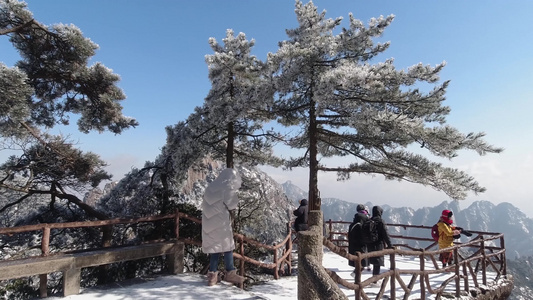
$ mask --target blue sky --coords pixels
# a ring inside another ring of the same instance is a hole
[[[315,0],[314,4],[330,18],[343,17],[346,25],[349,13],[366,23],[373,17],[394,14],[395,18],[381,40],[391,42],[390,49],[374,61],[378,62],[393,57],[397,68],[403,68],[419,63],[434,65],[446,60],[447,65],[441,74],[441,80],[451,80],[445,104],[453,108],[447,122],[465,133],[484,131],[490,144],[505,148],[505,152],[481,157],[474,153],[462,152],[454,161],[442,161],[445,165],[465,170],[487,188],[487,192],[478,196],[471,195],[465,202],[465,206],[476,200],[487,200],[495,203],[511,202],[533,218],[532,194],[529,186],[533,177],[533,82],[533,21],[531,17],[533,2],[528,0],[504,1],[403,1]],[[220,43],[228,27],[256,41],[253,53],[264,60],[268,52],[275,52],[279,41],[286,39],[285,29],[295,28],[294,0],[253,1],[221,0],[172,1],[92,0],[82,1],[60,0],[47,1],[32,0],[26,1],[36,20],[47,25],[58,23],[75,24],[88,37],[100,46],[91,64],[99,60],[122,77],[120,85],[128,97],[123,103],[125,115],[135,117],[141,125],[118,136],[108,133],[81,134],[70,128],[56,129],[78,141],[82,149],[100,154],[110,165],[108,169],[118,180],[133,167],[140,167],[157,156],[166,139],[164,128],[186,118],[196,106],[201,105],[210,88],[204,56],[212,53],[207,40],[214,36]],[[319,174],[321,197],[334,197],[349,201],[415,207],[436,205],[449,199],[445,194],[408,183],[384,182],[380,177],[358,176],[347,182],[336,182],[334,174]],[[307,170],[297,170],[291,173],[266,168],[267,172],[279,182],[289,180],[307,190]],[[3,35],[0,39],[0,61],[11,66],[19,57]]]

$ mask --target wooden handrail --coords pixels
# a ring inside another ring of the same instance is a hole
[[[366,253],[349,254],[346,250],[346,246],[339,246],[333,243],[347,242],[346,231],[333,232],[333,224],[347,225],[352,222],[328,220],[323,225],[328,226],[329,234],[324,239],[324,245],[337,254],[360,265],[361,260],[376,256],[387,255],[391,257],[391,269],[374,277],[361,282],[361,274],[356,274],[356,283],[349,283],[337,276],[331,271],[327,271],[338,283],[355,290],[356,294],[365,296],[363,288],[375,280],[381,278],[389,282],[393,288],[397,282],[407,295],[413,288],[415,276],[419,278],[420,289],[423,295],[427,293],[441,295],[448,283],[453,282],[459,286],[463,277],[463,285],[466,290],[470,289],[468,278],[473,279],[473,284],[477,289],[480,285],[475,274],[480,266],[482,275],[481,284],[487,285],[487,267],[494,269],[498,277],[506,275],[504,239],[503,233],[470,231],[478,236],[465,243],[457,243],[452,247],[444,249],[431,250],[436,244],[430,237],[426,238],[398,235],[390,235],[395,239],[425,241],[432,242],[426,249],[415,249],[406,245],[394,244],[398,248]],[[201,246],[201,241],[179,237],[179,224],[183,218],[201,225],[201,219],[177,211],[173,214],[133,218],[120,218],[108,220],[60,223],[47,223],[14,227],[0,228],[0,234],[10,235],[23,232],[42,231],[42,257],[50,254],[50,230],[54,229],[100,227],[104,229],[114,225],[158,221],[168,219],[174,220],[176,238],[187,244]],[[286,263],[290,269],[292,246],[292,233],[290,221],[287,225],[287,234],[282,241],[274,245],[267,245],[237,233],[233,234],[240,245],[234,254],[236,259],[241,260],[241,272],[244,277],[244,263],[250,263],[260,267],[274,270],[274,277],[279,279],[278,270]],[[273,251],[273,263],[266,263],[244,256],[244,243],[251,246]],[[395,258],[399,255],[420,257],[420,268],[416,270],[400,270],[395,267]],[[455,260],[454,264],[444,270],[438,268],[435,258],[439,253],[453,251]],[[439,288],[432,288],[429,283],[429,275],[440,273],[446,270],[453,270],[453,276],[443,282]],[[390,227],[430,229],[432,226],[398,224],[386,224]],[[464,248],[476,249],[475,253],[465,258],[460,255],[459,250]],[[404,283],[399,275],[411,275],[413,279],[408,285]],[[427,269],[424,262],[429,258],[437,269]],[[278,254],[279,249],[283,249],[282,255]],[[339,234],[343,239],[335,239]],[[395,291],[390,295],[395,299]],[[495,245],[499,240],[500,246]],[[488,245],[489,241],[494,244]],[[471,265],[476,264],[475,268]]]
[[[179,223],[182,219],[186,219],[201,225],[201,220],[193,216],[177,211],[176,213],[166,215],[132,218],[119,218],[107,220],[58,223],[46,223],[13,227],[8,227],[0,228],[0,234],[12,235],[12,234],[36,231],[42,231],[43,235],[41,243],[42,256],[47,256],[50,252],[49,246],[50,244],[50,230],[55,229],[78,228],[103,227],[102,229],[115,225],[122,224],[132,224],[144,222],[151,222],[169,219],[174,220],[175,224],[175,234],[177,239],[187,244],[201,246],[201,241],[188,238],[180,238],[179,234]],[[279,279],[278,270],[284,263],[288,265],[290,271],[290,257],[292,250],[292,245],[290,224],[287,225],[288,232],[282,242],[273,246],[264,244],[237,233],[233,234],[240,243],[240,247],[236,250],[240,253],[234,253],[235,257],[241,260],[241,272],[244,277],[244,262],[253,264],[260,267],[274,270],[275,278]],[[275,260],[271,263],[264,263],[251,258],[244,255],[244,243],[248,244],[255,247],[262,248],[270,251],[274,251]],[[278,258],[277,251],[284,246],[284,253]],[[46,290],[41,284],[42,295]],[[46,274],[42,277],[44,285],[47,283],[44,279]]]
[[[391,238],[422,241],[427,241],[431,243],[428,247],[421,249],[415,249],[411,246],[400,244],[395,244],[396,249],[387,249],[375,252],[350,254],[346,251],[347,245],[338,246],[338,242],[347,243],[347,230],[337,230],[333,233],[333,224],[345,225],[350,222],[328,220],[324,224],[324,228],[330,228],[328,238],[324,237],[324,245],[333,252],[352,261],[358,266],[363,259],[386,255],[391,255],[391,266],[390,271],[371,277],[361,282],[361,267],[355,277],[355,284],[347,283],[343,280],[336,281],[347,288],[354,289],[356,293],[356,299],[367,298],[362,289],[371,282],[381,279],[391,280],[391,292],[390,299],[397,299],[394,290],[396,280],[405,293],[404,298],[409,296],[415,282],[414,278],[419,277],[420,290],[422,299],[426,298],[426,293],[435,294],[439,298],[449,283],[455,282],[455,296],[459,297],[461,290],[461,278],[463,283],[463,288],[468,292],[471,288],[469,284],[469,277],[473,282],[474,287],[480,288],[480,284],[477,279],[477,266],[481,265],[482,284],[487,285],[487,270],[490,265],[496,274],[495,280],[506,275],[505,251],[503,234],[494,232],[468,231],[478,235],[466,243],[457,243],[452,247],[432,251],[429,249],[439,246],[429,236],[431,226],[396,224],[386,224],[390,227],[400,227],[404,229],[412,228],[427,229],[428,238],[399,235],[390,235]],[[395,266],[394,255],[411,256],[418,257],[420,262],[420,270],[398,270]],[[454,263],[444,269],[439,269],[435,257],[441,253],[453,251]],[[430,275],[446,272],[452,270],[451,276],[442,282],[439,288],[431,287],[429,279]],[[459,249],[467,248],[477,250],[467,258],[460,256]],[[425,261],[428,257],[435,265],[435,270],[425,269]],[[405,285],[399,275],[412,275],[410,285]],[[376,299],[381,299],[384,287],[383,285]],[[493,245],[488,245],[489,242],[499,242],[501,246]],[[476,263],[476,271],[472,267],[472,263]],[[400,248],[406,248],[411,250],[404,250]]]
[[[39,231],[46,227],[53,229],[77,228],[98,227],[110,225],[133,223],[149,222],[161,220],[174,218],[176,214],[172,214],[168,215],[156,216],[133,218],[121,218],[105,220],[91,221],[72,222],[58,223],[44,223],[33,225],[28,225],[13,227],[6,227],[0,228],[0,234],[10,234],[34,231]]]

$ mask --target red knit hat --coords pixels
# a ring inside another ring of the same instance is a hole
[[[442,217],[441,215],[442,220],[448,224],[452,224],[453,222],[454,221],[450,218],[453,216],[453,212],[449,210],[443,210],[442,213]]]

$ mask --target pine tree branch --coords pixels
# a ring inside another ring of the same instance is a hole
[[[9,28],[4,30],[0,30],[0,35],[6,35],[12,33],[18,32],[23,29],[29,27],[33,24],[35,24],[41,27],[42,28],[34,19],[31,20],[26,22],[20,25]]]
[[[28,194],[21,197],[15,201],[7,204],[1,208],[0,209],[0,214],[7,210],[9,208],[15,205],[19,204],[27,198],[31,196],[32,195]]]

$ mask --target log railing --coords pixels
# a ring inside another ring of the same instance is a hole
[[[41,240],[40,248],[41,252],[40,258],[50,257],[50,260],[57,259],[58,256],[70,253],[74,251],[83,251],[87,252],[93,250],[100,250],[103,248],[111,248],[122,245],[111,245],[112,234],[114,225],[125,224],[133,224],[159,221],[169,219],[176,219],[176,214],[135,218],[121,218],[106,220],[77,222],[55,223],[45,223],[33,225],[29,225],[14,227],[8,227],[0,228],[0,235],[6,235],[10,236],[15,234],[31,232],[40,232]],[[75,229],[78,228],[100,228],[102,233],[101,243],[99,248],[83,249],[69,249],[69,251],[51,251],[50,246],[50,241],[52,236],[50,231],[60,229]],[[48,274],[39,274],[39,291],[41,297],[47,297],[47,284]],[[15,262],[22,263],[26,260],[30,260],[36,256],[25,256],[7,260],[0,260],[0,267],[4,264],[11,264]],[[147,242],[153,244],[162,242],[160,240]],[[56,271],[62,271],[58,265]],[[178,228],[178,222],[175,227]],[[39,259],[42,261],[46,259]]]
[[[50,247],[51,231],[59,229],[92,228],[100,228],[102,232],[102,237],[101,246],[98,250],[115,247],[121,245],[111,245],[111,238],[114,225],[127,225],[168,220],[174,220],[174,237],[185,244],[201,246],[201,241],[180,237],[179,225],[182,219],[186,219],[201,225],[202,220],[178,211],[176,213],[167,215],[133,218],[122,218],[106,220],[77,222],[57,223],[47,223],[14,227],[0,228],[0,235],[11,235],[30,232],[40,232],[41,240],[41,258],[51,257],[67,253],[72,251],[59,252],[56,250],[52,256]],[[287,235],[281,243],[273,245],[266,245],[240,234],[234,234],[237,244],[234,255],[236,259],[240,260],[240,275],[245,276],[244,262],[268,269],[273,269],[274,279],[279,279],[281,270],[287,265],[289,275],[291,271],[292,232],[287,224]],[[273,258],[272,263],[265,263],[246,256],[245,249],[246,244],[258,248],[263,248],[272,252]],[[47,297],[47,278],[48,274],[40,274],[40,293],[41,297]],[[0,268],[3,264],[14,260],[0,260]],[[161,240],[143,242],[145,244],[161,242]],[[74,249],[77,251],[89,251],[97,249]],[[18,261],[33,258],[31,257],[16,258]]]
[[[487,285],[489,271],[496,280],[506,275],[506,267],[504,241],[503,234],[486,232],[472,231],[476,236],[467,243],[458,243],[452,248],[438,250],[435,242],[430,238],[393,234],[395,249],[387,249],[382,251],[362,254],[352,255],[346,251],[347,247],[346,229],[335,229],[337,223],[344,227],[351,222],[329,220],[324,222],[325,232],[324,245],[334,252],[360,265],[362,260],[374,256],[389,255],[391,267],[389,271],[368,279],[361,281],[361,273],[357,274],[355,283],[347,282],[331,271],[326,270],[335,281],[356,292],[356,299],[369,299],[363,289],[375,280],[384,279],[377,299],[381,299],[386,285],[390,281],[391,292],[390,299],[396,299],[396,285],[404,291],[404,298],[412,292],[417,281],[423,298],[428,294],[434,294],[440,299],[449,283],[455,283],[455,295],[458,296],[461,291],[468,291],[473,288],[479,288],[480,284]],[[174,220],[174,234],[176,239],[187,244],[201,246],[201,241],[180,237],[179,225],[183,218],[201,225],[201,219],[179,212],[170,215],[96,221],[43,224],[4,228],[0,228],[0,235],[10,235],[26,232],[41,231],[41,256],[45,257],[50,255],[51,230],[66,228],[82,228],[93,227],[102,229],[102,247],[111,247],[110,238],[112,236],[113,226],[121,224],[131,224],[169,220]],[[287,235],[280,243],[273,245],[267,245],[256,241],[240,234],[235,234],[236,244],[235,257],[240,263],[240,275],[245,276],[245,262],[264,268],[273,270],[274,278],[278,279],[285,267],[289,268],[287,274],[291,274],[292,232],[289,222],[287,226]],[[273,259],[271,263],[262,262],[245,255],[245,246],[262,248],[271,251]],[[420,265],[417,270],[402,270],[396,267],[396,255],[419,257]],[[435,256],[444,251],[453,251],[455,260],[453,264],[445,269],[439,269]],[[450,271],[448,279],[444,281],[440,287],[434,288],[430,285],[430,276],[437,273],[441,273]],[[415,228],[427,230],[427,237],[431,227],[425,226],[394,224],[388,224],[389,228]],[[429,246],[417,248],[403,242],[409,240],[424,242],[428,242]],[[41,282],[40,286],[41,294],[46,296],[46,274],[40,274]],[[411,276],[410,282],[406,284],[400,276]],[[426,268],[426,261],[430,262],[434,268]],[[477,278],[481,273],[481,281]],[[91,249],[82,249],[86,251]]]
[[[491,272],[492,280],[495,281],[507,275],[506,267],[504,235],[500,233],[469,231],[477,235],[465,243],[457,243],[452,247],[439,250],[436,242],[431,238],[390,234],[391,239],[401,241],[411,240],[421,242],[428,242],[429,246],[416,249],[408,244],[394,243],[394,249],[389,249],[368,253],[359,253],[352,255],[347,252],[347,230],[339,229],[335,224],[345,225],[351,222],[335,221],[330,220],[323,223],[328,233],[324,238],[324,245],[332,251],[354,262],[359,271],[356,275],[354,283],[347,282],[329,270],[329,273],[336,282],[355,291],[356,299],[369,299],[363,288],[378,280],[383,280],[376,300],[381,298],[389,281],[391,294],[388,299],[396,299],[397,284],[403,291],[403,299],[408,298],[418,282],[422,300],[429,294],[435,295],[436,299],[440,299],[450,283],[455,283],[455,288],[453,293],[455,297],[460,297],[462,291],[468,292],[472,289],[487,285],[489,272]],[[361,281],[362,261],[369,258],[384,255],[389,256],[391,265],[388,271]],[[418,270],[403,270],[396,267],[396,255],[409,256],[419,259],[420,265]],[[441,253],[453,251],[454,259],[453,264],[443,269],[439,267],[435,258]],[[445,274],[449,277],[437,288],[432,288],[429,277],[435,274]],[[388,224],[389,228],[399,227],[406,230],[410,228],[425,229],[428,237],[432,226]],[[407,285],[400,276],[403,275],[412,276],[410,281]],[[426,260],[434,266],[430,269],[426,269]],[[482,277],[479,283],[478,273]]]
[[[177,219],[175,214],[154,216],[134,218],[119,218],[106,220],[90,221],[55,223],[45,223],[13,227],[8,227],[0,228],[0,235],[6,235],[10,236],[17,233],[40,232],[41,240],[40,248],[42,257],[64,253],[69,253],[75,251],[87,251],[97,249],[115,247],[123,245],[112,245],[113,227],[117,225],[133,224],[155,222],[170,219]],[[79,228],[100,228],[101,234],[100,248],[80,249],[72,248],[66,251],[53,251],[50,249],[51,231],[61,229],[76,229]],[[46,294],[47,274],[40,274],[41,294]],[[163,240],[151,240],[144,243],[153,243],[160,242]],[[15,259],[28,258],[27,254],[20,257],[15,257]],[[178,223],[175,223],[177,233]]]

